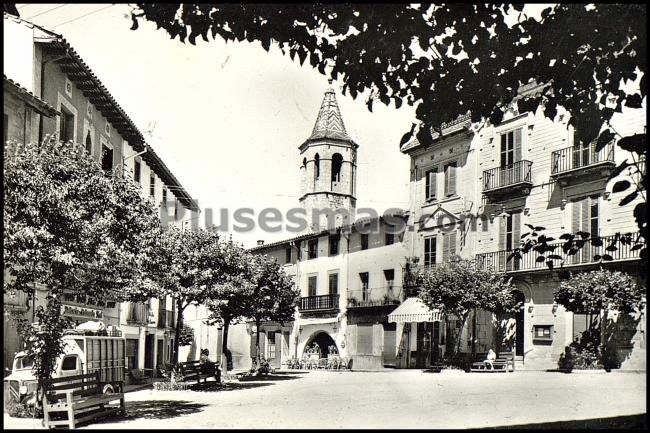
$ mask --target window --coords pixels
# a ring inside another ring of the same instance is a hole
[[[315,166],[314,171],[314,180],[317,180],[320,176],[320,158],[318,152],[315,156],[314,162]]]
[[[155,193],[155,176],[152,172],[150,175],[149,190],[149,195],[152,197],[154,197]]]
[[[552,341],[553,329],[553,325],[533,325],[533,341]]]
[[[134,162],[134,181],[138,183],[139,184],[141,180],[141,165],[140,161],[136,160]],[[164,196],[164,191],[163,193],[163,198]]]
[[[133,369],[137,367],[137,352],[139,340],[137,339],[126,339],[125,353],[127,361],[127,369]]]
[[[179,208],[179,202],[178,200],[174,200],[174,219],[177,220],[178,220]]]
[[[77,362],[77,357],[76,355],[73,355],[69,356],[65,356],[62,361],[61,368],[61,370],[65,371],[76,370]]]
[[[501,152],[500,159],[501,167],[503,168],[513,164],[521,159],[521,145],[522,129],[520,128],[500,135],[501,143]]]
[[[342,154],[336,153],[332,156],[331,175],[331,182],[340,182],[341,178],[341,171],[343,160]]]
[[[443,234],[443,262],[449,262],[456,253],[456,231],[448,233]]]
[[[291,263],[292,257],[292,248],[290,247],[286,247],[285,250],[285,263]]]
[[[598,196],[592,196],[590,197],[586,197],[579,201],[573,202],[572,217],[572,230],[574,233],[580,231],[589,233],[593,237],[599,236],[599,200]]]
[[[61,141],[65,142],[70,141],[74,141],[75,116],[63,105],[61,105],[60,109],[61,115],[60,113],[59,137]]]
[[[425,200],[435,200],[436,196],[436,191],[437,187],[436,180],[437,172],[437,168],[433,168],[425,173],[426,181]]]
[[[92,155],[92,152],[93,148],[92,143],[91,132],[89,131],[88,130],[87,135],[85,140],[85,144],[86,152],[90,155]]]
[[[113,167],[113,149],[108,146],[104,144],[102,146],[102,168],[105,172],[109,172],[112,171]]]
[[[511,250],[520,246],[521,234],[521,212],[511,212],[505,217],[501,217],[500,226],[499,250]]]
[[[424,267],[432,266],[436,264],[437,241],[436,237],[432,236],[424,239]]]
[[[387,269],[383,271],[384,273],[385,278],[386,282],[386,286],[390,289],[394,288],[393,287],[394,281],[394,269]]]
[[[445,184],[445,196],[451,196],[456,194],[456,169],[457,163],[454,161],[444,166]]]
[[[362,296],[362,301],[367,301],[369,297],[369,274],[368,272],[364,272],[359,274],[361,282]]]
[[[167,191],[166,187],[163,187],[162,192],[162,201],[163,207],[167,208]]]
[[[317,290],[317,276],[313,275],[315,276],[309,276],[308,279],[308,296],[316,296]]]
[[[275,335],[276,335],[275,331],[271,331],[267,333],[268,349],[268,358],[273,360],[276,356],[276,344]]]
[[[302,260],[302,241],[298,241],[296,242],[297,250],[297,259],[298,261]]]
[[[331,235],[329,238],[329,254],[330,256],[334,256],[339,254],[340,235],[336,234],[338,235]]]
[[[329,293],[330,295],[334,295],[338,294],[338,273],[333,273],[329,275]]]
[[[365,250],[368,249],[369,236],[370,235],[361,233],[360,236],[360,238],[361,250]]]
[[[583,144],[578,138],[578,134],[576,130],[574,130],[573,163],[573,168],[576,168],[584,166],[589,165],[590,161],[591,151],[590,153],[591,145],[589,144]]]
[[[386,233],[385,236],[385,245],[390,245],[394,244],[395,240],[394,235],[393,233]]]
[[[308,259],[314,259],[318,257],[318,239],[308,240]]]

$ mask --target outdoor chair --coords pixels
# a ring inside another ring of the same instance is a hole
[[[323,369],[327,368],[328,364],[328,359],[326,358],[321,358],[318,360],[317,367],[319,369]]]

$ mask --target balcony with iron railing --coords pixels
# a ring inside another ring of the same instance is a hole
[[[502,167],[497,167],[483,171],[483,193],[493,198],[499,198],[503,195],[528,195],[532,186],[532,173],[531,175],[532,162],[527,160],[521,160]]]
[[[526,253],[522,253],[520,258],[516,257],[508,258],[512,253],[512,249],[479,254],[476,255],[477,266],[485,268],[490,267],[499,272],[517,272],[549,269],[547,262],[551,260],[553,268],[582,266],[600,263],[606,263],[638,260],[640,248],[635,246],[637,242],[637,234],[631,234],[632,243],[615,235],[591,238],[584,240],[584,245],[571,255],[563,249],[564,242],[559,242],[548,245],[554,250],[545,253],[543,261],[538,253],[532,250]]]
[[[334,311],[339,309],[339,294],[328,294],[326,295],[321,295],[302,297],[299,299],[298,308],[300,312]]]
[[[145,325],[149,324],[152,320],[151,319],[150,309],[148,304],[141,303],[137,303],[129,302],[127,308],[126,323],[132,325]]]
[[[615,167],[614,156],[614,142],[607,143],[601,150],[596,151],[596,142],[584,147],[568,147],[552,152],[552,163],[551,176],[563,186],[573,182],[580,182],[597,178],[608,178]]]
[[[366,290],[361,289],[357,290],[348,290],[347,309],[353,308],[376,307],[388,305],[398,305],[403,299],[403,291],[401,286],[391,285],[370,288]]]

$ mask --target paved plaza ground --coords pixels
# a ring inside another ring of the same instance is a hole
[[[471,428],[534,425],[540,423],[553,423],[557,427],[623,427],[638,426],[646,412],[646,373],[567,374],[546,372],[484,373],[428,373],[417,370],[395,370],[379,372],[288,371],[278,373],[264,380],[232,383],[228,390],[170,391],[140,390],[126,394],[127,417],[88,425],[83,428],[146,428],[150,429],[179,428]],[[10,418],[5,414],[5,428],[42,428],[39,420]]]

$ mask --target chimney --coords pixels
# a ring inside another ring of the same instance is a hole
[[[257,245],[259,246],[263,245],[265,241],[263,240],[257,240]]]

